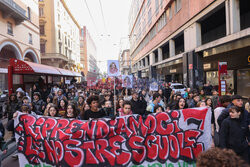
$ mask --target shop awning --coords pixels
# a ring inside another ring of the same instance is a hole
[[[72,71],[67,70],[59,68],[56,69],[60,72],[60,73],[65,75],[66,76],[75,76]]]
[[[75,75],[74,76],[78,77],[82,77],[83,76],[79,73],[73,71],[71,72]]]
[[[39,64],[31,62],[14,59],[10,59],[10,66],[12,66],[13,70],[13,74],[25,74],[42,75],[53,75],[78,77],[82,75],[81,74],[67,70],[50,66],[41,64]]]

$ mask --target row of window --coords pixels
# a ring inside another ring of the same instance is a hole
[[[157,26],[157,32],[159,32],[167,23],[167,13],[170,21],[172,18],[172,8],[170,4],[170,6],[163,14],[152,29],[151,30],[145,38],[141,43],[140,46],[135,50],[141,50],[148,42],[150,40],[156,35],[156,29],[155,29]],[[131,49],[132,51],[134,46],[135,48],[136,44],[134,43],[138,43],[141,39],[141,37],[144,35],[146,27],[151,25],[152,14],[151,13],[151,8],[148,13],[148,24],[143,27],[138,29],[139,30],[137,34],[136,35],[136,39],[134,42],[132,39],[131,43],[132,49]],[[180,11],[181,7],[182,0],[175,0],[175,14]],[[132,55],[136,55],[138,51],[137,52],[135,51],[136,52]],[[142,33],[141,31],[142,28]]]
[[[8,22],[7,23],[7,34],[14,36],[12,35],[14,35],[13,31],[13,27],[12,23]],[[29,44],[33,44],[32,35],[31,33],[28,33],[29,39],[28,37],[28,42]]]

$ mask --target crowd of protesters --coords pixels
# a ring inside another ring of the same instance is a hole
[[[71,86],[67,88],[64,86],[60,87],[57,85],[47,88],[46,87],[40,88],[36,83],[29,94],[24,92],[21,88],[17,89],[16,93],[9,96],[9,100],[7,104],[4,116],[8,118],[7,130],[14,131],[13,117],[15,116],[16,111],[39,115],[86,120],[100,118],[113,118],[117,116],[124,116],[134,114],[145,116],[152,113],[164,112],[168,112],[171,110],[179,110],[187,108],[200,107],[210,107],[212,112],[212,117],[211,121],[212,125],[212,135],[215,147],[231,149],[244,160],[248,162],[249,158],[249,146],[250,110],[249,99],[244,99],[239,95],[230,95],[218,96],[218,92],[210,85],[204,85],[203,89],[199,90],[193,90],[187,87],[185,94],[180,94],[171,89],[169,83],[165,83],[164,85],[159,86],[159,90],[154,92],[147,89],[127,89],[117,90],[114,94],[114,90],[100,89],[102,90],[92,90],[75,86]],[[3,140],[4,133],[4,128],[0,121],[0,140]]]

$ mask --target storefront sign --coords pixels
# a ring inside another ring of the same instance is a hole
[[[138,115],[132,115],[121,117],[114,119],[98,119],[89,121],[85,121],[74,119],[57,118],[53,117],[36,116],[27,114],[18,113],[18,117],[15,120],[15,135],[17,144],[20,167],[37,165],[50,166],[129,166],[137,165],[144,166],[151,166],[157,164],[165,164],[175,166],[182,164],[189,165],[185,162],[193,163],[198,155],[211,147],[211,111],[207,108],[193,108],[191,109],[177,110],[155,114],[151,114],[146,117]]]
[[[208,64],[204,64],[203,66],[204,70],[210,69],[211,68],[211,64],[209,62]]]
[[[171,68],[170,73],[176,73],[178,71],[176,69],[172,69]]]
[[[226,93],[226,81],[224,80],[226,75],[227,75],[227,62],[218,62],[218,73],[219,89],[219,96],[227,94]]]

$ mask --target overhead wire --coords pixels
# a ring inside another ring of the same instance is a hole
[[[98,34],[98,30],[95,22],[90,10],[86,0],[84,0],[86,6],[88,10],[88,12],[90,16],[95,29],[97,34]]]
[[[103,20],[104,28],[107,35],[107,29],[104,15],[103,10],[103,9],[102,5],[101,0],[99,0],[100,7]]]

